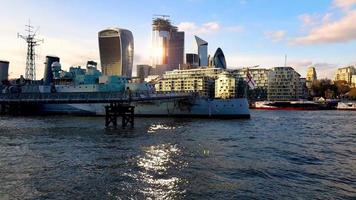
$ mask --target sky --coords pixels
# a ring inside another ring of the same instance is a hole
[[[45,40],[36,49],[37,80],[43,77],[45,55],[55,55],[60,57],[63,70],[78,65],[85,66],[86,60],[94,60],[100,62],[97,35],[100,30],[110,27],[117,27],[131,30],[134,36],[135,53],[134,64],[150,64],[151,32],[151,26],[152,18],[157,14],[169,15],[171,20],[181,31],[185,31],[185,53],[196,53],[196,46],[194,42],[194,34],[209,42],[209,54],[213,55],[219,46],[224,52],[228,67],[232,69],[258,65],[267,68],[283,66],[287,54],[287,65],[295,68],[304,77],[308,66],[312,65],[316,67],[318,78],[332,78],[336,68],[356,63],[356,0],[226,0],[222,1],[212,0],[112,0],[49,0],[0,0],[1,7],[0,18],[0,60],[10,61],[9,75],[13,78],[25,74],[26,52],[26,45],[25,41],[17,37],[17,33],[25,34],[25,26],[30,20],[32,25],[38,28],[38,38]]]

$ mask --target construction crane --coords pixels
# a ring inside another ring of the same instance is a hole
[[[38,27],[36,30],[37,31],[33,31],[34,28],[31,24],[29,20],[29,24],[25,26],[26,28],[27,35],[22,35],[18,33],[16,37],[21,38],[25,40],[27,44],[27,55],[26,64],[25,75],[25,79],[32,80],[36,80],[36,66],[35,59],[36,55],[35,51],[35,47],[39,45],[45,41],[42,39],[36,39],[36,34],[39,29]]]
[[[152,15],[156,18],[162,18],[166,20],[170,17],[170,15],[158,14],[157,14]]]

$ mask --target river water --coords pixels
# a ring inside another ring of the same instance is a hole
[[[104,117],[49,116],[45,117],[0,117],[0,199],[187,199],[343,199],[356,199],[356,112],[338,111],[252,111],[251,120],[226,120],[151,118],[136,118],[134,129],[110,131],[104,129]]]

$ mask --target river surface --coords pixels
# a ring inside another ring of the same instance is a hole
[[[251,120],[174,119],[168,118],[136,118],[134,129],[110,131],[104,129],[104,117],[49,116],[45,117],[0,117],[0,199],[150,199],[356,199],[356,112],[338,111],[252,111]]]

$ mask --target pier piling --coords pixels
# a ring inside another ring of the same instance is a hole
[[[106,106],[105,109],[106,113],[105,118],[105,124],[106,128],[112,128],[117,129],[117,119],[118,117],[122,117],[122,125],[121,123],[122,128],[127,128],[125,127],[130,126],[132,129],[134,126],[134,106],[128,105],[130,104],[114,103],[110,103],[110,105]]]

